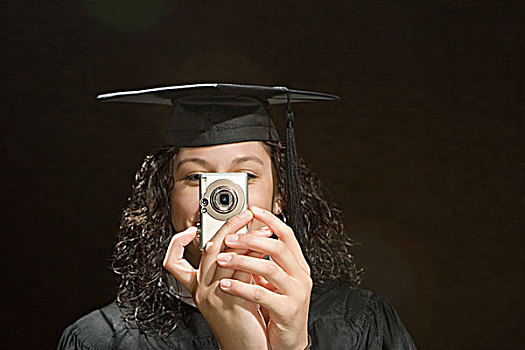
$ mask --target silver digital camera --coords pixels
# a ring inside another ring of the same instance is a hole
[[[199,175],[200,213],[200,219],[199,232],[200,241],[199,246],[202,251],[206,245],[229,218],[237,215],[248,208],[248,196],[247,173],[203,173]],[[244,233],[248,231],[246,226],[237,232]]]

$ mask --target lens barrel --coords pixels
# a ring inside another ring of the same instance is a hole
[[[210,197],[210,201],[214,210],[216,210],[218,213],[225,214],[232,212],[235,208],[238,201],[236,192],[231,187],[225,186],[220,186],[215,189],[212,193]]]

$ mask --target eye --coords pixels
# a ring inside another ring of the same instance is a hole
[[[259,174],[258,176],[255,171],[247,169],[244,169],[240,170],[236,170],[233,172],[242,172],[247,174],[248,181],[250,181],[259,178]]]
[[[184,180],[191,182],[198,182],[199,180],[200,173],[193,173],[195,174],[190,174],[185,177]]]

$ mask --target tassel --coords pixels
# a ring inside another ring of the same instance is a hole
[[[286,139],[287,179],[287,186],[288,202],[290,210],[289,217],[290,225],[293,229],[297,239],[301,247],[303,253],[308,263],[308,259],[306,253],[305,241],[306,235],[303,215],[301,208],[301,199],[300,182],[298,170],[297,150],[294,127],[294,115],[291,109],[291,101],[289,92],[287,89],[287,106],[285,118],[286,122]]]

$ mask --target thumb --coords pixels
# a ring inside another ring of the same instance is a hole
[[[174,235],[170,243],[162,265],[179,281],[191,292],[193,293],[193,288],[195,284],[197,270],[193,268],[187,260],[183,258],[184,254],[184,247],[188,245],[197,235],[197,231],[196,227],[191,227],[181,232]]]

